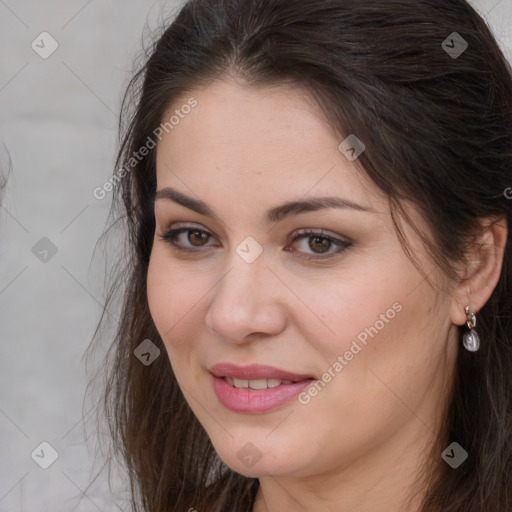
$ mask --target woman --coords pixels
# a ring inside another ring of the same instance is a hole
[[[134,511],[387,511],[500,512],[512,510],[512,411],[511,204],[506,192],[512,184],[512,71],[484,21],[464,0],[307,0],[190,0],[152,48],[150,58],[132,82],[136,108],[125,131],[114,178],[120,215],[126,220],[127,260],[119,275],[127,286],[109,368],[105,403],[116,448],[129,470]]]

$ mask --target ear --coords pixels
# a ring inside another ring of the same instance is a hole
[[[475,315],[485,304],[489,299],[498,282],[501,273],[508,234],[506,218],[493,219],[482,219],[476,234],[466,253],[466,262],[462,270],[461,279],[455,290],[450,311],[452,322],[457,325],[463,325],[467,320],[464,309],[467,305]]]

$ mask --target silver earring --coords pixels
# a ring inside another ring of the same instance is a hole
[[[471,311],[469,306],[465,306],[465,312],[467,316],[467,320],[466,324],[469,330],[469,331],[463,334],[463,344],[466,350],[471,352],[475,352],[479,350],[480,346],[480,339],[477,333],[474,329],[476,325],[476,318],[475,314]]]

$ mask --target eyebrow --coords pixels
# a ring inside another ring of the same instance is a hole
[[[314,198],[297,200],[285,203],[282,205],[272,208],[266,212],[266,218],[269,223],[277,223],[290,216],[306,212],[310,212],[333,208],[350,209],[366,212],[371,212],[378,213],[370,207],[360,205],[352,201],[339,197],[316,197]],[[205,202],[188,196],[172,188],[166,187],[156,192],[153,199],[153,203],[159,200],[169,200],[181,205],[202,215],[214,217],[215,213]]]

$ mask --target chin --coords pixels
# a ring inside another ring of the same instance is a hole
[[[242,448],[242,450],[238,450],[235,454],[230,453],[228,457],[223,457],[221,452],[219,455],[223,462],[234,471],[248,478],[258,478],[271,475],[275,477],[294,476],[296,468],[292,466],[289,457],[280,458],[273,454],[272,459],[265,460],[265,456],[262,454],[260,460],[254,459],[250,460],[247,449]]]

